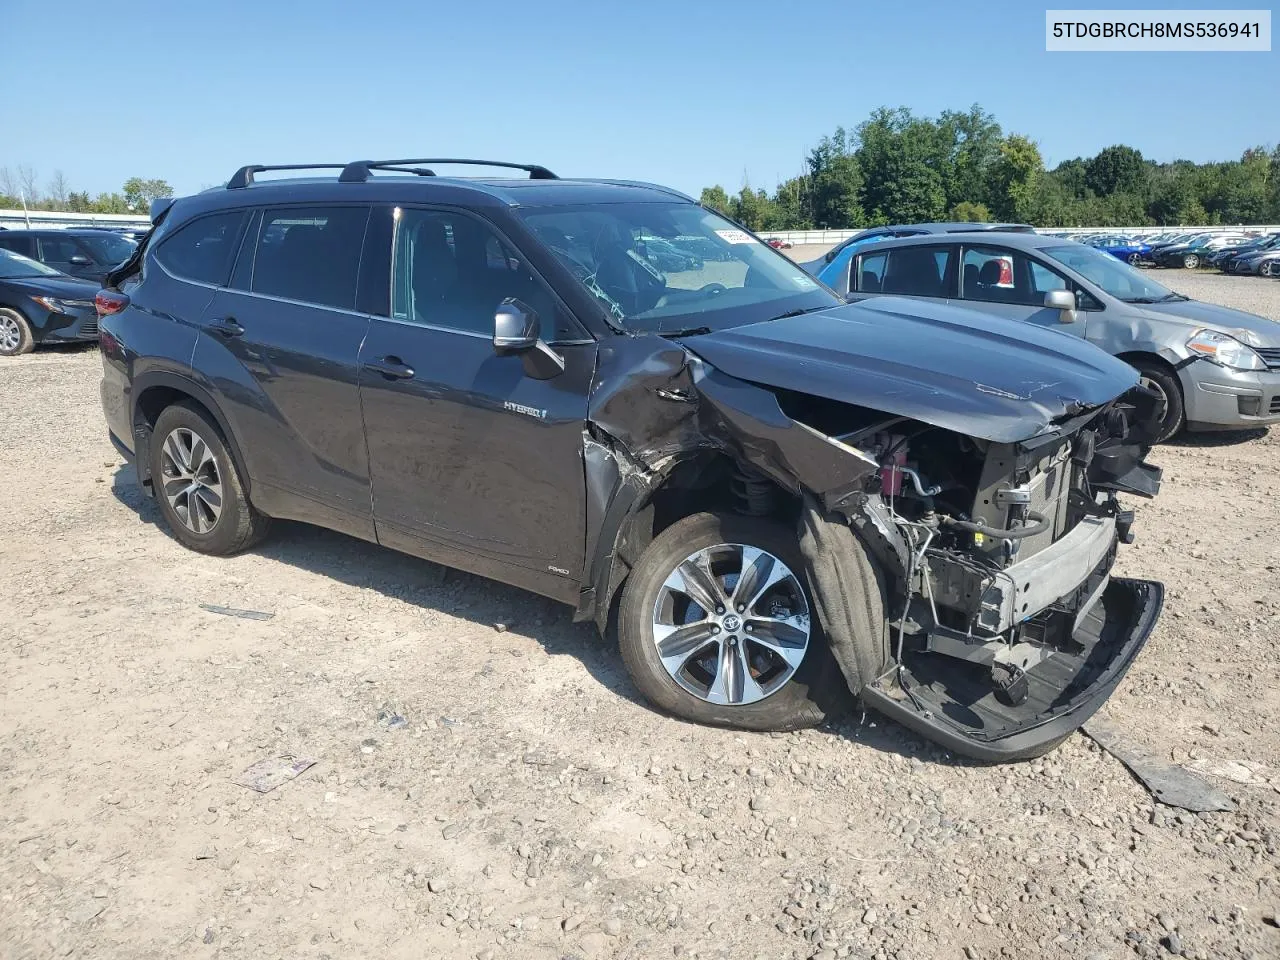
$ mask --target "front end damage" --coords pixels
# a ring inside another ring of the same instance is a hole
[[[708,477],[678,467],[707,456],[732,464],[733,484],[760,487],[761,497],[741,499],[741,510],[782,519],[781,500],[788,499],[807,563],[815,612],[850,688],[865,703],[955,752],[986,760],[1019,759],[1043,753],[1084,722],[1106,700],[1145,643],[1159,616],[1163,592],[1159,583],[1111,577],[1117,546],[1130,541],[1133,516],[1116,494],[1151,497],[1159,488],[1159,470],[1145,463],[1157,402],[1128,366],[1084,345],[1080,357],[1025,352],[1014,377],[997,384],[995,364],[978,382],[945,372],[944,361],[909,378],[934,377],[935,383],[910,382],[901,361],[850,371],[852,349],[828,361],[811,351],[809,330],[789,340],[773,323],[759,344],[741,330],[673,343],[656,338],[627,339],[614,355],[603,355],[585,437],[590,542],[578,616],[604,623],[612,596],[650,540],[658,491],[678,473],[694,492]],[[1079,400],[1056,400],[1068,388]],[[619,375],[640,368],[644,377]]]
[[[1132,541],[1133,512],[1122,507],[1116,493],[1151,497],[1159,488],[1159,470],[1142,462],[1148,448],[1141,425],[1152,413],[1146,392],[1137,387],[1122,398],[1025,441],[999,444],[892,417],[830,439],[875,461],[879,469],[859,489],[826,508],[811,500],[802,538],[817,590],[850,592],[836,555],[850,548],[842,528],[849,524],[885,572],[880,585],[887,635],[872,637],[828,604],[817,601],[823,625],[847,675],[854,673],[863,702],[957,753],[987,760],[1016,759],[1041,754],[1083,723],[1107,699],[1145,643],[1160,613],[1163,591],[1160,583],[1111,577],[1118,544]],[[866,668],[883,655],[881,666],[869,674]]]

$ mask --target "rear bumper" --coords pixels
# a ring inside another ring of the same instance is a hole
[[[1103,621],[1101,635],[1086,667],[1088,676],[1068,686],[1044,714],[1012,730],[986,730],[960,720],[974,715],[960,706],[956,710],[931,708],[889,679],[862,689],[863,703],[955,753],[989,762],[1015,761],[1042,755],[1085,722],[1106,702],[1145,645],[1161,614],[1164,592],[1163,585],[1154,581],[1114,578],[1108,584],[1097,607]]]

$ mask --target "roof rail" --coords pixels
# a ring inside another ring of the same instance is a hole
[[[328,169],[345,169],[345,164],[291,164],[287,165],[247,165],[239,168],[226,184],[226,189],[239,189],[247,187],[254,182],[254,175],[258,172],[284,170]]]
[[[378,169],[393,170],[427,176],[435,176],[434,172],[429,170],[409,169],[409,165],[428,164],[462,164],[517,169],[527,171],[532,179],[559,179],[552,171],[539,165],[531,165],[506,162],[456,158],[421,158],[378,161],[355,161],[346,165],[339,176],[339,182],[363,182],[369,179],[371,170]]]

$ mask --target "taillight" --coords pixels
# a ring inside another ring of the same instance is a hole
[[[97,313],[101,317],[117,313],[123,310],[130,302],[129,297],[121,293],[105,290],[100,290],[95,297],[95,305]]]

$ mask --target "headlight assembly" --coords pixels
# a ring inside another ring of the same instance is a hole
[[[1188,339],[1186,346],[1192,351],[1222,366],[1232,369],[1246,371],[1266,370],[1266,364],[1256,352],[1240,341],[1226,334],[1207,329],[1201,328]]]

